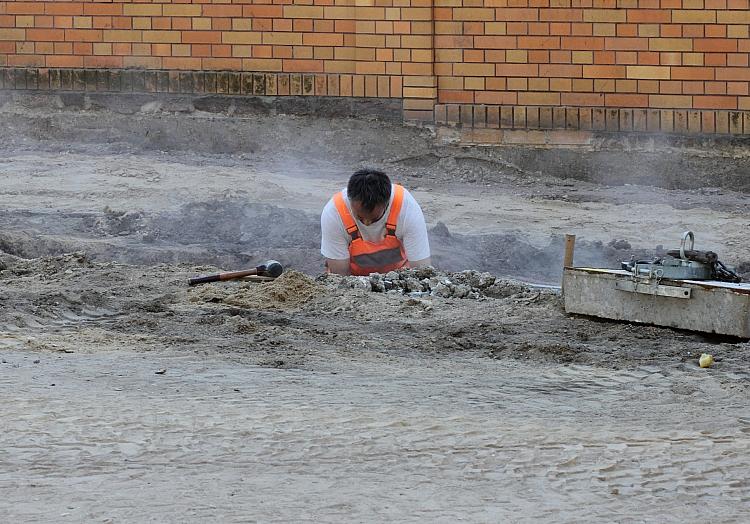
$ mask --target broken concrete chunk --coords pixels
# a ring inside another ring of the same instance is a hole
[[[452,290],[449,286],[442,282],[432,289],[434,295],[440,297],[446,298],[450,298],[453,294]]]
[[[381,275],[376,273],[369,276],[370,280],[371,288],[373,292],[385,292],[386,288],[385,283]]]

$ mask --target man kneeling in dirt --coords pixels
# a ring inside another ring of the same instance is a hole
[[[429,244],[426,226],[422,210],[411,194],[400,185],[393,184],[385,173],[372,169],[362,169],[354,173],[350,178],[346,189],[334,195],[324,208],[321,217],[322,238],[321,253],[326,259],[326,266],[330,272],[343,275],[368,275],[372,273],[384,273],[406,267],[419,267],[431,265]]]

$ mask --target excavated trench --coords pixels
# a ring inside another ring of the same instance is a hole
[[[318,217],[310,213],[236,199],[192,202],[175,211],[156,212],[114,210],[107,208],[102,212],[54,212],[4,211],[0,216],[0,251],[24,258],[36,258],[80,251],[97,261],[112,261],[140,265],[179,263],[237,268],[268,259],[282,260],[286,266],[314,275],[323,272],[323,259],[319,252],[320,225]],[[440,222],[429,230],[434,264],[445,271],[474,270],[550,284],[560,281],[563,237],[553,237],[546,246],[536,247],[515,233],[471,235],[450,232],[446,225]],[[608,243],[584,241],[577,245],[578,260],[581,265],[616,267],[633,254],[644,256],[645,250],[632,250],[628,243],[614,240]]]

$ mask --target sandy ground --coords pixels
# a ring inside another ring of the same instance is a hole
[[[527,286],[510,279],[555,284],[559,277],[562,232],[578,234],[577,264],[615,264],[631,255],[677,247],[682,230],[693,229],[699,248],[715,249],[724,261],[750,273],[748,201],[743,184],[732,184],[745,158],[738,152],[666,151],[693,164],[709,159],[705,177],[691,175],[685,188],[655,177],[653,186],[616,184],[617,177],[561,176],[559,167],[532,165],[527,152],[441,145],[429,132],[366,121],[279,116],[240,119],[190,115],[120,115],[102,111],[70,112],[6,104],[0,172],[0,388],[4,429],[0,438],[0,518],[7,522],[285,521],[743,522],[750,497],[747,475],[750,444],[750,343],[658,328],[567,317],[555,290]],[[491,278],[474,299],[371,292],[350,279],[320,278],[318,211],[358,165],[381,166],[412,189],[425,210],[440,277],[465,282]],[[188,289],[186,279],[198,273],[251,266],[270,258],[280,259],[290,270],[273,284],[228,283]],[[717,365],[705,371],[695,364],[703,351],[716,355]],[[577,151],[576,155],[600,163],[600,151]]]

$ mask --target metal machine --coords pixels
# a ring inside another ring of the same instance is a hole
[[[679,250],[668,250],[665,257],[656,257],[648,261],[637,260],[633,256],[629,262],[622,262],[621,268],[631,273],[635,279],[657,282],[663,279],[676,280],[707,280],[737,283],[741,282],[741,278],[735,273],[734,269],[726,266],[718,260],[717,253],[710,251],[698,251],[694,249],[694,235],[692,231],[687,231],[683,235]]]
[[[715,252],[694,250],[694,234],[689,231],[683,234],[680,249],[667,251],[666,255],[645,261],[634,258],[621,264],[621,269],[572,267],[572,248],[563,270],[563,293],[565,309],[568,313],[712,333],[750,339],[750,283],[743,283],[734,270],[721,263]]]

